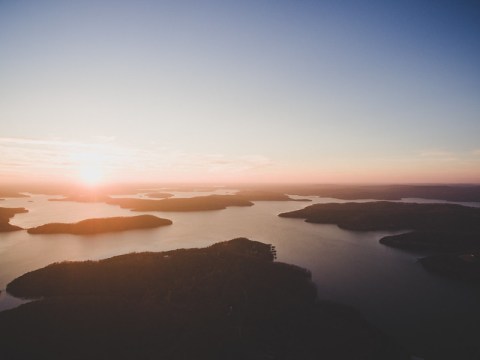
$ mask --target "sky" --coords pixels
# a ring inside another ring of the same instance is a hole
[[[126,1],[0,0],[0,181],[63,180],[70,181],[219,182],[386,183],[480,183],[480,3],[476,1],[374,1],[249,0],[235,1],[158,1],[148,0]]]

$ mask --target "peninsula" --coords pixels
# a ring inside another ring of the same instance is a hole
[[[51,223],[28,229],[28,233],[33,234],[67,234],[84,235],[131,230],[135,229],[152,228],[173,224],[171,220],[159,218],[152,215],[137,215],[139,216],[125,217],[118,217],[102,218],[88,219],[75,223]]]
[[[426,204],[406,203],[379,201],[380,202],[315,204],[300,210],[280,214],[279,217],[302,218],[311,223],[336,224],[342,229],[366,231],[388,230],[448,231],[480,231],[480,208],[475,208],[451,204]]]
[[[0,189],[0,198],[19,198],[28,197],[27,195],[23,194],[18,191],[12,189],[12,190],[7,189],[3,188],[5,189]]]
[[[11,231],[22,230],[22,228],[18,226],[12,225],[9,222],[10,218],[12,218],[15,214],[28,212],[28,210],[24,208],[0,208],[0,232],[9,232]]]
[[[470,280],[480,281],[480,208],[475,208],[450,204],[424,204],[381,202],[369,202],[365,203],[325,204],[316,204],[297,211],[280,214],[281,217],[302,218],[311,223],[336,224],[343,229],[364,231],[377,230],[406,230],[406,233],[383,237],[379,243],[389,246],[406,250],[435,252],[435,253],[420,260],[421,264],[428,270],[440,274]]]
[[[361,318],[358,313],[345,306],[319,300],[309,271],[292,265],[274,262],[274,248],[269,245],[240,238],[201,249],[183,249],[157,253],[138,253],[123,255],[99,261],[57,263],[21,276],[7,285],[7,292],[17,297],[42,299],[0,313],[0,338],[2,342],[2,355],[9,359],[41,358],[66,359],[74,352],[76,358],[102,359],[106,358],[125,359],[236,359],[354,359],[410,359],[404,350]]]

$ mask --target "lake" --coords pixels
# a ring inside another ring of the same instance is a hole
[[[11,280],[27,272],[58,261],[100,259],[131,252],[156,251],[207,246],[217,242],[243,237],[275,245],[279,261],[295,264],[309,269],[317,286],[320,298],[340,302],[355,307],[373,324],[396,339],[414,354],[442,354],[445,358],[469,348],[478,348],[480,329],[480,287],[471,284],[439,277],[426,272],[417,261],[421,254],[398,250],[381,245],[378,241],[381,237],[400,232],[358,232],[339,229],[336,225],[309,224],[299,219],[278,218],[279,213],[300,209],[313,203],[346,202],[335,199],[309,197],[312,203],[287,201],[257,202],[252,207],[231,207],[224,210],[200,212],[147,212],[173,220],[173,225],[154,229],[136,230],[117,233],[84,236],[72,235],[31,235],[24,231],[0,233],[0,290],[4,289]],[[10,223],[26,228],[52,222],[74,222],[89,218],[142,214],[106,204],[47,201],[55,196],[33,195],[28,198],[9,198],[0,203],[0,207],[26,207],[30,212],[16,215]],[[3,290],[0,296],[0,311],[19,305],[20,301],[7,295]],[[418,199],[404,199],[411,202],[437,202]],[[188,196],[211,194],[190,192]],[[225,189],[213,193],[229,193]],[[185,193],[173,193],[177,196],[186,196]],[[470,206],[480,206],[478,202]]]

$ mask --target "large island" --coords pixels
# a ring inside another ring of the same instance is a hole
[[[0,313],[0,346],[3,359],[32,359],[36,358],[61,359],[209,359],[289,359],[296,360],[319,359],[409,359],[401,348],[366,322],[352,309],[336,304],[319,301],[309,271],[295,266],[274,262],[275,253],[272,246],[240,238],[201,249],[179,250],[157,253],[140,253],[123,255],[100,261],[72,262],[57,263],[21,276],[7,285],[7,291],[14,296],[41,299]]]

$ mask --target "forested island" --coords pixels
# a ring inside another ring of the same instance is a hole
[[[110,232],[114,232],[137,229],[152,228],[173,224],[171,220],[161,218],[151,215],[137,215],[139,216],[125,217],[115,217],[88,219],[75,223],[51,223],[28,229],[28,233],[33,234],[70,234],[81,235],[96,234]]]
[[[358,313],[347,307],[319,300],[309,272],[296,266],[274,262],[275,253],[272,246],[240,238],[201,249],[177,250],[158,253],[139,253],[123,255],[100,261],[72,262],[57,263],[21,276],[8,284],[7,291],[14,296],[41,299],[0,313],[0,337],[2,358],[11,359],[42,358],[56,359],[75,358],[102,359],[106,358],[125,359],[287,359],[302,360],[323,358],[328,359],[410,359],[404,350],[361,318]]]
[[[28,212],[28,210],[24,208],[0,208],[0,232],[7,232],[11,231],[22,230],[22,228],[18,226],[12,225],[9,222],[10,218],[12,218],[15,214]]]

